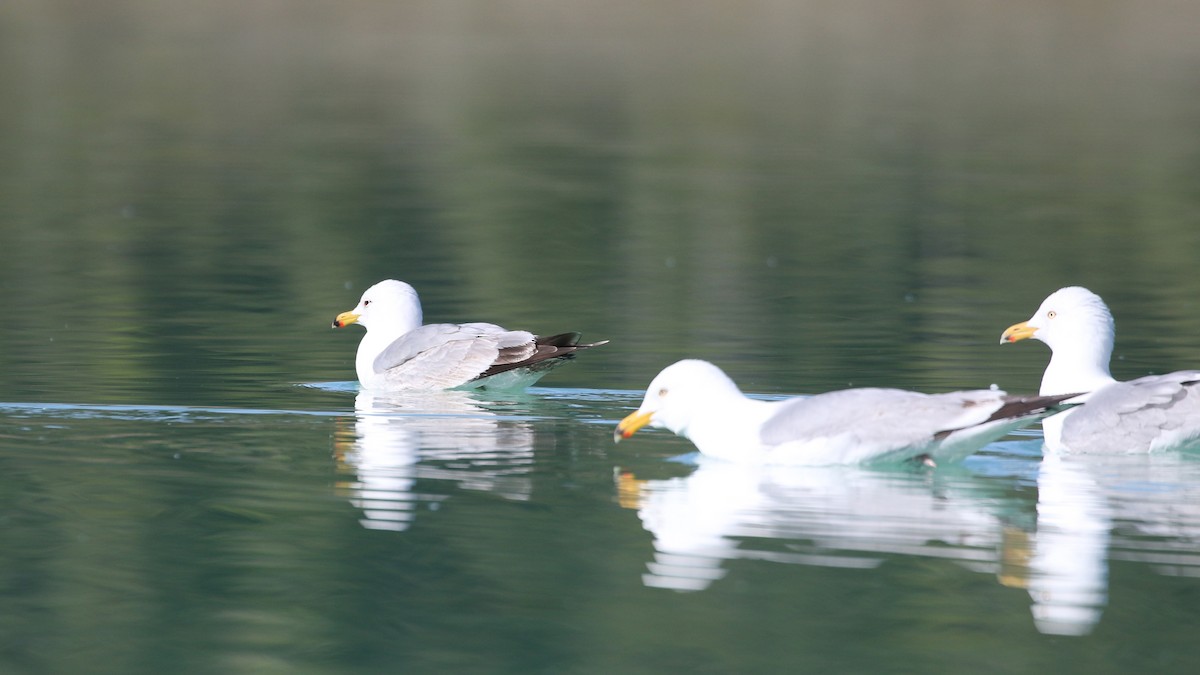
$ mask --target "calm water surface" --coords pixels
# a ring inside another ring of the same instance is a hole
[[[659,369],[682,356],[713,359],[755,395],[805,394],[858,384],[940,391],[998,384],[1013,392],[1035,391],[1048,355],[1042,344],[997,345],[999,334],[1061,285],[1084,284],[1106,297],[1117,316],[1117,377],[1200,367],[1200,228],[1197,7],[1187,3],[795,2],[756,4],[425,2],[184,3],[126,0],[84,5],[53,0],[0,9],[0,339],[0,673],[538,673],[803,672],[1191,673],[1200,657],[1200,455],[1043,460],[1036,427],[992,445],[957,467],[760,470],[702,461],[686,441],[653,430],[614,446],[610,432]],[[327,327],[368,285],[389,276],[415,284],[431,321],[478,320],[610,341],[520,395],[371,396],[351,382],[358,332]]]

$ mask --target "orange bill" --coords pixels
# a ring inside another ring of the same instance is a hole
[[[614,442],[629,438],[651,421],[652,413],[638,411],[629,415],[619,422],[614,433]]]
[[[351,311],[347,311],[337,315],[332,325],[333,328],[341,328],[355,323],[359,320],[359,315]]]
[[[1035,327],[1029,326],[1027,322],[1022,322],[1011,326],[1004,331],[1001,338],[1001,343],[1010,343],[1026,339],[1032,337],[1039,330]]]

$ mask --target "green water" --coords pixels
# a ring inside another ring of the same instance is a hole
[[[65,2],[14,2],[0,8],[0,378],[0,673],[1191,672],[1200,655],[1193,636],[1200,623],[1200,463],[1189,455],[1043,465],[1036,428],[996,444],[959,466],[930,471],[843,469],[764,472],[696,462],[686,441],[652,431],[614,447],[610,433],[660,367],[687,356],[718,362],[750,392],[769,396],[865,385],[940,391],[998,384],[1013,392],[1035,391],[1048,354],[1042,344],[997,345],[999,334],[1061,285],[1085,284],[1106,298],[1118,318],[1114,375],[1124,378],[1200,365],[1199,42],[1200,8],[1187,3],[882,2],[679,3],[665,2]],[[489,321],[546,334],[579,329],[587,340],[610,339],[521,396],[360,396],[352,380],[357,331],[328,328],[368,285],[390,276],[415,285],[430,321]]]

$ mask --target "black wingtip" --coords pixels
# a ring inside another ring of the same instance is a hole
[[[475,378],[477,380],[493,376],[511,370],[522,368],[533,370],[550,369],[575,358],[575,353],[581,350],[606,344],[608,340],[587,344],[580,344],[581,332],[569,332],[546,337],[537,336],[534,341],[537,348],[532,356],[522,361],[494,364]]]
[[[1082,402],[1068,403],[1066,402],[1083,395],[1083,392],[1057,395],[1013,396],[1005,396],[1003,405],[995,411],[988,421],[1033,416],[1045,416],[1064,411],[1082,404]]]
[[[576,331],[547,336],[535,336],[535,344],[563,348],[573,347],[579,349],[583,349],[607,344],[610,340],[605,340],[593,343],[580,343],[583,333]]]
[[[535,344],[559,347],[570,347],[578,345],[579,341],[583,335],[579,332],[568,332],[549,336],[539,336],[535,337]]]

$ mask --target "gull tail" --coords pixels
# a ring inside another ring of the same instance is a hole
[[[581,332],[568,332],[545,337],[535,336],[532,354],[523,359],[504,362],[499,360],[473,380],[467,387],[477,386],[481,381],[510,371],[521,371],[525,374],[537,376],[519,378],[515,387],[520,388],[533,383],[548,371],[574,358],[577,351],[608,344],[608,340],[591,343],[581,343]]]
[[[1083,404],[1068,402],[1083,394],[1074,393],[1062,395],[1042,396],[1003,396],[1001,405],[983,422],[961,428],[940,431],[933,435],[934,443],[928,460],[938,463],[958,461],[987,444],[1000,438],[1011,432],[1044,418]]]
[[[994,423],[1007,421],[1015,423],[1012,428],[1018,428],[1039,419],[1064,411],[1082,404],[1083,403],[1068,403],[1067,401],[1083,395],[1081,392],[1061,395],[1034,396],[1008,395],[1002,397],[1003,404],[993,412],[989,418],[968,428],[977,428]],[[934,434],[934,439],[940,441],[959,431],[963,431],[967,428],[945,429]]]
[[[1058,413],[1083,404],[1082,402],[1070,403],[1069,400],[1083,395],[1083,393],[1073,393],[1069,394],[1041,396],[1043,395],[1029,396],[1012,395],[1003,397],[1004,404],[993,413],[987,422],[1009,419],[1018,419],[1030,417],[1041,418]]]

